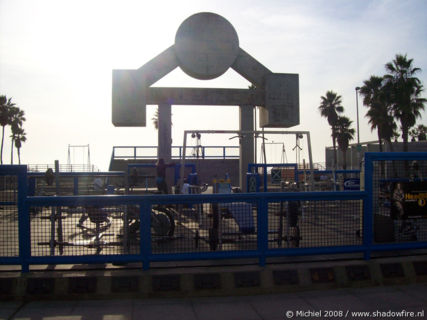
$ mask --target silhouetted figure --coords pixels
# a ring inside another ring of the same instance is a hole
[[[169,167],[174,166],[174,163],[167,164],[165,163],[163,158],[159,158],[156,164],[156,172],[157,176],[156,180],[156,184],[159,192],[163,194],[168,194],[168,187],[166,181],[166,168]]]
[[[53,170],[50,168],[49,167],[45,173],[45,182],[46,182],[48,186],[52,186],[54,181],[55,177]]]

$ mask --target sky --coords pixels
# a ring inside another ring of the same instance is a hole
[[[331,145],[330,130],[326,119],[321,118],[318,108],[321,98],[329,89],[341,95],[346,116],[353,120],[356,129],[356,88],[371,76],[385,74],[384,64],[393,60],[396,54],[407,54],[422,71],[417,76],[427,86],[427,0],[326,0],[202,1],[159,1],[17,0],[0,0],[0,94],[12,97],[12,101],[25,112],[27,140],[21,150],[22,164],[51,164],[56,160],[66,164],[68,160],[68,146],[89,145],[91,160],[100,170],[108,170],[113,146],[157,146],[157,133],[151,121],[157,106],[147,106],[147,126],[136,128],[113,127],[111,120],[111,85],[113,69],[137,69],[173,44],[178,27],[188,17],[199,12],[214,12],[226,18],[237,31],[240,47],[273,72],[299,74],[300,98],[300,125],[287,130],[310,131],[314,162],[324,162],[324,147]],[[238,106],[172,106],[172,126],[173,145],[183,145],[183,130],[237,130],[239,126]],[[191,78],[177,68],[153,86],[191,87],[247,88],[249,83],[231,69],[217,79],[204,81]],[[295,138],[270,137],[267,159],[276,159],[283,156],[283,145],[288,163],[294,160]],[[365,114],[367,110],[359,100],[360,141],[376,141],[376,132],[371,131]],[[235,145],[237,141],[226,136],[211,135],[202,137],[202,145]],[[71,148],[71,163],[87,163],[86,150],[82,148]],[[10,131],[6,130],[3,163],[10,163]],[[308,159],[307,141],[301,141],[301,159]],[[427,125],[427,114],[425,110],[418,122]]]

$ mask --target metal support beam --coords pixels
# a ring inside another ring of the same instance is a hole
[[[258,88],[263,88],[265,83],[265,79],[266,75],[273,73],[272,72],[250,55],[242,49],[240,48],[239,53],[235,61],[231,67],[232,68],[243,77],[253,84]]]
[[[163,158],[165,162],[169,162],[171,159],[171,147],[172,143],[171,130],[171,104],[160,104],[158,107],[158,158]]]
[[[255,105],[260,106],[264,106],[264,91],[260,89],[253,90],[245,89],[227,89],[205,88],[181,88],[159,87],[151,87],[145,89],[146,95],[146,103],[156,105],[160,104],[185,105],[208,105],[213,106],[217,105],[232,106],[238,106],[247,105],[251,106]]]
[[[172,71],[178,66],[178,62],[176,58],[173,45],[155,57],[138,69],[136,72],[143,81],[145,88],[150,86],[168,74]]]
[[[239,153],[239,172],[240,170],[239,179],[239,183],[240,189],[244,192],[246,192],[246,176],[248,164],[254,162],[254,134],[243,134],[243,133],[239,135],[240,144]],[[254,106],[239,106],[239,128],[241,132],[250,132],[254,130],[254,126],[253,113]]]

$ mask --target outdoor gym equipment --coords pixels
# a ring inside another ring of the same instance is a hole
[[[48,245],[50,248],[50,254],[55,256],[55,248],[57,247],[61,256],[64,252],[64,247],[79,247],[96,248],[95,254],[100,254],[103,248],[111,246],[121,246],[124,252],[129,251],[129,239],[135,239],[139,231],[140,220],[139,217],[139,208],[134,206],[123,206],[108,208],[103,208],[95,206],[81,206],[72,208],[61,207],[61,215],[59,215],[56,207],[52,207],[50,215],[38,217],[44,219],[50,220],[51,224],[50,233],[50,240],[46,242],[40,241],[37,245]],[[153,206],[151,213],[151,227],[153,240],[163,240],[172,238],[175,230],[175,218],[176,212],[171,208],[160,206]],[[72,215],[77,215],[82,216],[87,215],[88,219],[81,223],[77,224],[78,229],[71,229],[71,234],[69,226],[64,230],[64,223],[58,224],[59,219],[63,220],[70,219]],[[117,228],[111,230],[113,225],[117,226],[117,222],[112,222],[115,220],[120,220],[121,232],[119,233]],[[116,241],[106,240],[112,237],[121,239]],[[65,241],[66,236],[73,240]],[[79,240],[74,240],[78,236],[83,239]]]
[[[281,147],[280,154],[280,163],[287,163],[287,157],[286,153],[285,146],[284,142],[273,142],[275,141],[270,142],[266,142],[264,141],[268,139],[266,138],[264,138],[261,145],[261,162],[265,164],[268,162],[267,159],[266,152],[267,146],[272,146],[272,147],[276,146],[280,146]]]
[[[307,137],[307,141],[309,160],[310,182],[310,186],[313,186],[314,179],[313,168],[313,163],[311,145],[310,133],[307,131],[252,131],[230,130],[185,130],[183,140],[183,149],[181,161],[181,172],[179,181],[179,185],[183,185],[184,170],[186,158],[187,138],[187,134],[232,134],[240,136],[250,135],[256,137],[262,134],[266,134],[287,135],[302,135]],[[244,181],[242,176],[240,181]]]
[[[172,208],[164,206],[153,206],[151,213],[151,222],[152,236],[164,239],[173,237],[175,229],[175,220],[174,215],[176,215],[176,211]],[[139,208],[134,206],[128,206],[128,217],[129,221],[128,228],[130,236],[135,236],[139,231],[140,220],[139,217]]]
[[[156,176],[153,174],[143,174],[140,170],[151,170],[154,174],[154,170],[157,166],[153,163],[143,163],[145,164],[137,163],[128,164],[127,168],[128,184],[127,182],[128,187],[132,189],[137,187],[143,186],[147,194],[153,192],[149,190],[150,185],[149,181],[154,180]],[[196,168],[195,164],[191,163],[187,163],[181,168],[181,163],[176,163],[172,166],[174,170],[174,184],[177,185],[177,183],[180,179],[180,175],[184,176],[185,168],[190,169],[191,174],[196,174]],[[142,179],[144,181],[143,185],[139,184]]]
[[[282,169],[286,169],[290,168],[293,172],[293,182],[299,182],[299,179],[297,167],[298,167],[296,163],[288,163],[284,164],[280,163],[274,164],[273,163],[269,164],[254,164],[252,163],[248,165],[248,172],[252,175],[258,175],[258,169],[262,167],[263,182],[262,180],[263,186],[263,191],[266,192],[268,191],[268,173],[267,169],[270,167],[272,168],[271,173],[271,177],[272,183],[279,184],[283,181],[282,173]],[[254,182],[258,185],[254,185],[255,189],[258,190],[260,189],[260,180],[259,178]],[[254,183],[248,179],[247,182],[250,183]],[[249,185],[248,188],[249,191]]]
[[[223,242],[235,242],[236,238],[230,240],[229,236],[239,237],[255,234],[255,224],[253,214],[253,207],[251,203],[243,202],[235,202],[229,203],[223,202],[225,203],[216,203],[212,204],[212,222],[211,227],[209,230],[209,241],[210,249],[215,251],[218,247],[221,251]],[[213,180],[213,187],[214,193],[228,194],[232,194],[232,188],[230,180]],[[237,230],[232,232],[226,232],[223,226],[224,220],[233,219],[237,226]]]
[[[104,247],[113,246],[121,246],[126,253],[129,249],[129,239],[139,231],[139,211],[136,207],[128,206],[109,207],[87,206],[80,206],[76,207],[50,207],[50,214],[39,214],[44,211],[41,209],[34,211],[39,219],[50,221],[50,240],[46,242],[42,241],[37,242],[40,245],[48,245],[50,248],[50,255],[55,255],[55,248],[58,248],[60,256],[64,254],[64,247],[71,246],[92,248],[96,248],[96,254],[100,254]],[[151,223],[153,239],[160,239],[169,238],[173,236],[175,228],[174,214],[173,209],[159,206],[153,206],[151,213]],[[70,219],[74,214],[80,217],[77,226],[81,232],[71,229],[69,223],[64,224],[65,219]],[[106,190],[103,182],[97,177],[93,182],[94,189],[99,194],[105,194]],[[113,224],[117,226],[111,219],[121,220],[122,231],[121,235],[111,228]],[[51,169],[45,175],[48,184],[53,184],[52,180],[55,176]],[[107,241],[114,236],[122,238],[122,241]],[[59,190],[59,181],[57,172],[56,177],[56,190]],[[63,240],[68,236],[74,240],[69,241]],[[76,236],[84,238],[80,240],[75,240]]]

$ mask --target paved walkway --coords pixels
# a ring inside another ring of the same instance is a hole
[[[384,319],[427,319],[427,283],[410,285],[339,289],[253,296],[227,297],[208,297],[181,299],[142,299],[56,301],[10,302],[0,302],[0,319],[29,320],[111,320],[134,319],[152,320],[186,319],[184,320],[203,319],[225,320],[232,319],[253,320],[316,319],[370,319],[374,317]],[[354,312],[371,312],[371,314],[358,314]]]

